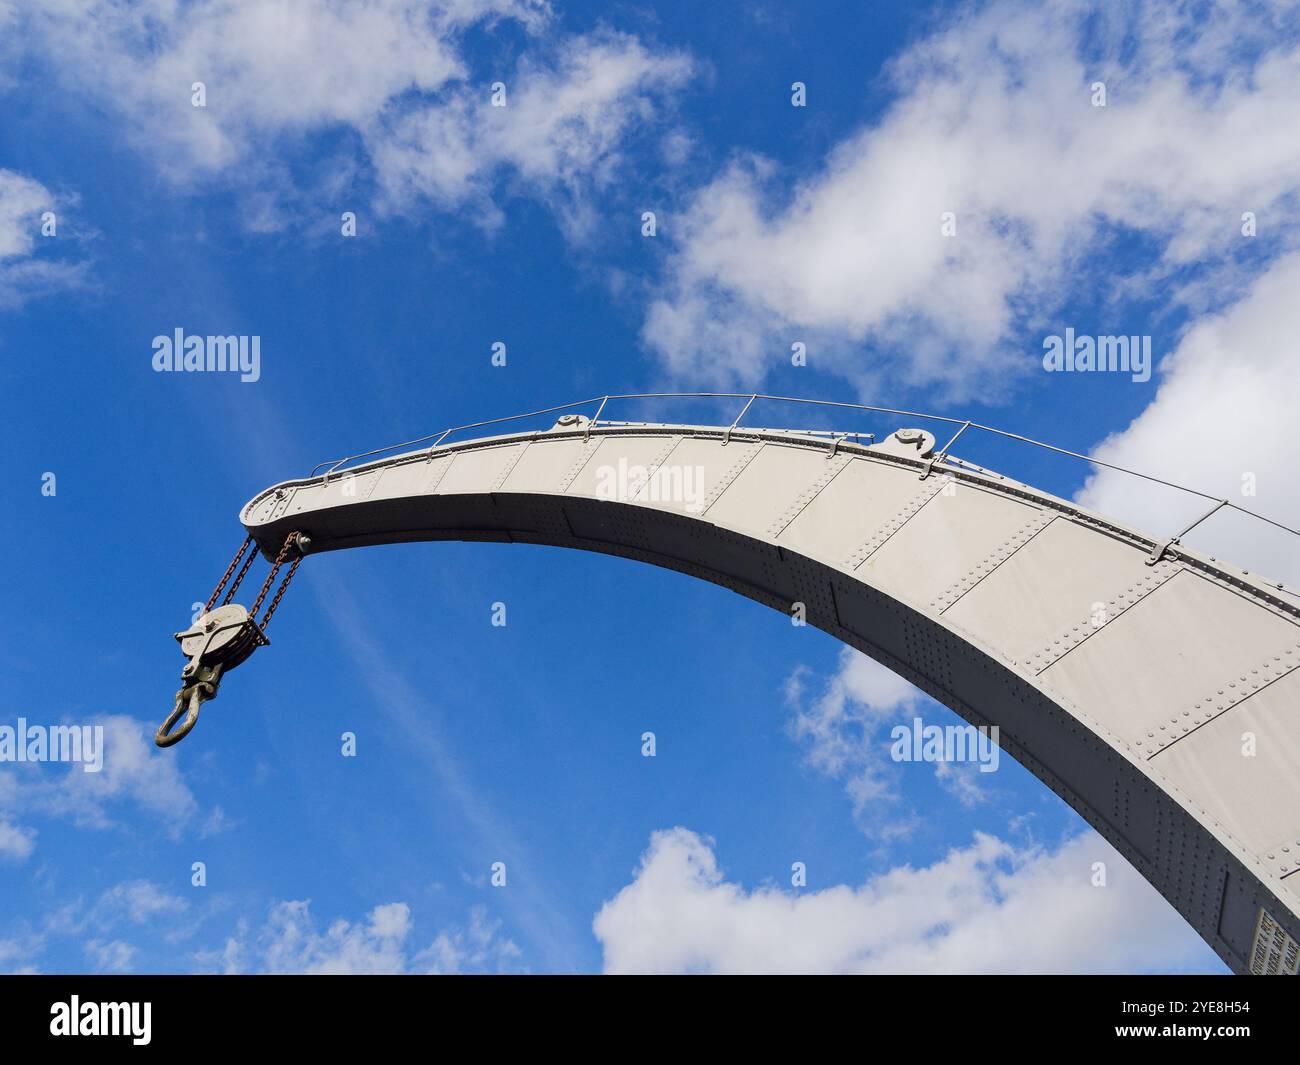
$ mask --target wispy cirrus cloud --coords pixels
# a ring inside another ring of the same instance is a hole
[[[36,962],[45,946],[45,937],[26,929],[18,935],[0,939],[0,973],[13,974],[29,974],[38,971]]]
[[[0,860],[15,862],[25,861],[35,849],[36,830],[15,824],[0,817]]]
[[[408,904],[397,902],[375,906],[360,922],[337,918],[322,931],[314,919],[308,899],[274,903],[261,927],[253,930],[245,921],[219,951],[199,954],[201,968],[215,968],[227,973],[248,972],[284,974],[370,974],[499,972],[519,969],[520,950],[501,930],[501,922],[490,919],[484,906],[472,907],[468,926],[451,925],[441,930],[425,948],[411,947],[414,924]]]
[[[907,836],[919,825],[919,815],[904,800],[902,767],[891,759],[890,727],[920,715],[925,707],[933,708],[946,724],[951,715],[905,679],[869,657],[847,646],[840,651],[836,672],[822,678],[802,666],[787,679],[785,697],[793,712],[787,730],[802,747],[808,766],[841,783],[852,804],[854,822],[868,838],[883,842]],[[967,807],[987,801],[989,789],[979,782],[978,766],[941,761],[934,764],[935,777],[942,788]]]
[[[39,965],[48,946],[64,941],[77,945],[91,970],[99,972],[130,972],[136,968],[138,958],[164,944],[174,947],[196,931],[195,907],[186,899],[147,879],[133,879],[114,884],[92,899],[77,897],[53,907],[43,918],[39,937],[30,937],[29,961]]]
[[[18,819],[47,818],[66,821],[82,829],[106,830],[120,827],[126,821],[141,817],[174,839],[193,829],[200,837],[224,830],[229,824],[220,806],[204,809],[174,759],[152,745],[152,725],[122,714],[93,718],[84,724],[103,729],[103,764],[99,772],[86,772],[79,762],[69,765],[29,762],[4,766],[0,771],[0,855],[22,861],[32,853],[38,836],[33,828],[18,823]]]
[[[103,934],[120,930],[124,927],[157,927],[161,924],[170,924],[190,911],[190,904],[182,897],[169,892],[152,881],[138,879],[118,883],[102,892],[94,902],[88,904],[81,900],[68,903],[52,912],[46,922],[47,929],[54,934],[79,936],[89,933]]]
[[[467,921],[447,923],[422,945],[413,941],[417,932],[410,906],[401,901],[374,906],[361,920],[337,917],[321,928],[307,899],[267,902],[259,917],[239,916],[225,938],[218,938],[214,922],[220,914],[229,914],[231,899],[218,896],[196,903],[147,878],[117,882],[91,899],[74,898],[51,909],[42,919],[39,933],[22,926],[7,939],[0,939],[0,969],[37,970],[52,947],[71,942],[94,972],[130,972],[158,968],[161,945],[174,960],[164,964],[168,971],[299,974],[354,973],[446,973],[518,971],[523,968],[520,950],[483,905],[471,907]]]
[[[916,687],[867,656],[848,647],[841,649],[837,671],[827,679],[815,678],[807,668],[800,668],[786,681],[786,699],[794,712],[788,727],[793,738],[804,746],[807,760],[812,767],[832,778],[843,780],[859,823],[875,832],[881,825],[864,816],[869,806],[878,801],[895,801],[899,798],[898,777],[887,757],[887,745],[880,741],[880,729],[904,711],[916,707],[925,697]],[[820,684],[821,692],[814,696],[807,690],[814,684]]]
[[[404,747],[421,761],[424,789],[436,789],[441,801],[450,802],[479,841],[498,853],[511,854],[510,868],[525,881],[538,867],[530,846],[515,825],[498,815],[493,799],[476,783],[446,738],[438,703],[406,677],[408,673],[370,629],[365,610],[347,589],[309,575],[323,616],[334,627],[343,650],[353,661],[360,677],[391,728],[401,735]],[[505,892],[502,903],[508,917],[541,965],[552,970],[562,970],[579,949],[579,934],[558,901],[538,875],[539,890]]]

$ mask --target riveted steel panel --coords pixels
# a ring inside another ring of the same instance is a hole
[[[287,512],[293,514],[314,510],[319,506],[319,501],[323,488],[319,485],[297,487],[292,493]],[[271,520],[269,508],[265,514],[263,520]],[[272,499],[264,502],[263,506]]]
[[[1090,615],[1057,632],[1026,659],[1022,659],[1020,664],[1035,674],[1041,673],[1097,632],[1101,627],[1112,623],[1125,612],[1133,608],[1184,569],[1179,563],[1166,559],[1146,568],[1143,575],[1135,577],[1132,582],[1104,603],[1094,605],[1094,610]]]
[[[674,436],[637,436],[609,435],[601,438],[599,445],[570,483],[566,494],[616,501],[629,502],[644,482],[645,476],[670,453],[680,437]]]
[[[821,490],[780,534],[777,541],[782,545],[837,565],[916,494],[921,485],[916,470],[869,459],[855,458]]]
[[[664,495],[683,490],[683,483],[670,476],[673,471],[668,462],[682,442],[679,437],[671,437],[662,441],[658,449],[644,465],[631,469],[628,476],[624,479],[621,469],[616,480],[617,487],[612,497],[636,503],[659,507]],[[607,486],[602,492],[602,498],[609,498],[610,494]],[[607,478],[610,471],[603,471]]]
[[[804,488],[772,522],[766,531],[767,538],[774,540],[813,501],[818,497],[853,460],[848,454],[831,455],[824,463],[820,475]]]
[[[560,493],[566,493],[575,480],[602,445],[603,441],[599,438],[589,438],[583,441],[581,449],[574,458],[572,463],[560,478],[556,491]]]
[[[928,607],[945,589],[975,569],[990,552],[1013,536],[1038,509],[1010,498],[998,496],[962,482],[949,494],[941,489],[902,527],[856,569],[854,574],[913,603]]]
[[[919,481],[917,489],[906,501],[853,550],[843,564],[843,568],[853,570],[883,546],[894,535],[898,532],[937,494],[946,486],[945,481],[938,477],[931,477]]]
[[[825,473],[827,460],[822,452],[813,449],[767,443],[709,509],[707,515],[709,521],[763,537],[774,522],[786,511],[796,498]],[[728,448],[738,446],[733,442]]]
[[[1247,671],[1221,677],[1217,686],[1194,703],[1175,712],[1168,721],[1162,721],[1157,729],[1150,730],[1135,743],[1139,755],[1150,759],[1202,726],[1227,714],[1240,704],[1264,689],[1283,679],[1300,665],[1300,642],[1282,654],[1270,655]]]
[[[503,489],[504,483],[522,458],[529,450],[532,445],[530,441],[522,444],[513,450],[507,461],[497,473],[490,490],[494,492]]]
[[[724,461],[716,475],[709,473],[710,484],[703,501],[702,513],[707,514],[712,506],[761,451],[764,444],[760,441],[743,443],[738,447],[734,444],[725,448],[719,443]]]
[[[940,613],[946,612],[950,607],[994,573],[1005,562],[1030,542],[1055,519],[1056,515],[1048,510],[1039,510],[1032,513],[1025,523],[1010,536],[999,544],[974,567],[931,602],[931,606]]]
[[[451,454],[426,459],[426,474],[421,482],[420,493],[425,494],[435,494],[450,468],[455,456]]]
[[[1077,625],[1091,628],[1094,605],[1105,602],[1149,572],[1144,562],[1148,552],[1061,517],[1040,532],[950,607],[944,617],[983,639],[1014,661],[1025,661],[1061,632]]]
[[[584,452],[584,443],[581,438],[570,437],[550,440],[542,438],[535,441],[525,450],[513,468],[509,470],[499,490],[510,492],[554,492],[560,490],[560,481]]]
[[[1040,675],[1046,685],[1078,705],[1131,745],[1179,712],[1216,692],[1228,677],[1248,671],[1268,655],[1284,653],[1298,642],[1300,627],[1191,571],[1183,570],[1076,646]]]
[[[717,495],[736,466],[757,453],[758,447],[742,442],[733,442],[724,447],[718,439],[685,437],[678,439],[675,446],[664,458],[651,482],[637,495],[634,501],[654,504],[668,511],[699,516]]]
[[[446,495],[490,491],[501,473],[515,458],[519,448],[526,447],[525,443],[456,452],[449,468],[437,487],[437,494]]]
[[[1295,794],[1300,775],[1300,668],[1300,648],[1293,646],[1291,655],[1279,655],[1274,665],[1280,669],[1290,664],[1289,672],[1206,722],[1197,720],[1199,707],[1177,711],[1153,732],[1178,731],[1182,734],[1152,758],[1153,764],[1173,781],[1195,805],[1228,829],[1243,844],[1258,855],[1277,877],[1300,871],[1300,804],[1278,800],[1283,796]],[[1232,691],[1225,677],[1216,687],[1226,693],[1215,698],[1229,698]],[[1252,676],[1249,670],[1232,678],[1237,683],[1248,683],[1239,678]]]
[[[413,462],[383,469],[380,476],[369,497],[373,499],[392,499],[401,498],[426,491],[430,478],[430,462]],[[450,464],[450,458],[433,460],[437,464],[436,472],[443,472]]]
[[[351,502],[355,497],[355,482],[346,482],[337,477],[328,482],[310,486],[301,487],[296,490],[291,513],[308,513]]]

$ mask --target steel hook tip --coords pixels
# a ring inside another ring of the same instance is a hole
[[[156,746],[166,748],[175,744],[188,735],[197,722],[202,701],[201,685],[194,684],[177,692],[174,708],[157,730],[154,739]],[[186,719],[171,732],[183,713]]]

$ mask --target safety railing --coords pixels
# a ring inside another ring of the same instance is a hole
[[[933,467],[947,461],[987,474],[984,468],[949,455],[951,447],[968,432],[982,433],[1017,443],[1021,443],[1170,488],[1212,502],[1212,506],[1174,536],[1162,542],[1161,551],[1177,543],[1221,510],[1231,510],[1300,538],[1300,531],[1230,500],[1158,477],[1038,440],[967,419],[875,405],[755,393],[705,392],[661,392],[651,393],[610,394],[508,416],[469,423],[413,439],[318,464],[310,473],[315,476],[324,468],[326,479],[353,463],[389,453],[427,447],[432,451],[461,433],[589,408],[595,408],[584,428],[588,431],[601,427],[628,427],[673,423],[613,420],[603,416],[611,403],[662,400],[733,400],[744,403],[724,433],[728,438],[757,402],[776,403],[843,412],[863,412],[931,422],[956,427],[948,441],[934,450]],[[834,439],[874,440],[874,434],[860,431],[767,426],[763,429]],[[1300,593],[1274,581],[1275,587],[1294,596]]]

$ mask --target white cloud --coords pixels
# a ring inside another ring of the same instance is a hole
[[[131,971],[133,961],[137,953],[136,948],[121,940],[104,941],[96,939],[86,943],[86,953],[97,972],[123,973]]]
[[[256,971],[274,973],[391,973],[403,971],[406,963],[404,942],[411,927],[409,908],[405,904],[395,903],[375,907],[364,923],[352,924],[342,919],[335,920],[324,933],[319,931],[311,915],[309,900],[279,902],[272,907],[266,923],[251,945],[235,940],[228,941],[224,953],[225,971]]]
[[[139,880],[121,883],[105,892],[94,911],[96,919],[102,920],[117,916],[134,925],[149,925],[179,917],[188,910],[188,903],[180,896],[169,894],[152,882]]]
[[[984,781],[979,764],[972,762],[937,762],[934,766],[935,776],[940,785],[963,806],[970,809],[990,801],[991,794]]]
[[[402,901],[375,906],[360,922],[339,918],[321,929],[312,913],[309,899],[272,902],[260,927],[242,918],[217,949],[194,949],[189,955],[198,970],[234,973],[445,973],[514,971],[520,969],[520,950],[482,905],[471,907],[468,924],[451,924],[441,929],[423,948],[411,943],[415,929],[410,907]],[[79,897],[50,910],[43,919],[41,936],[26,932],[0,942],[0,968],[35,962],[51,939],[76,942],[97,971],[125,972],[137,967],[137,959],[164,943],[175,952],[183,943],[197,939],[204,923],[229,906],[227,900],[199,905],[148,880],[137,879],[114,884],[89,903]]]
[[[842,885],[792,894],[772,888],[747,889],[725,879],[709,841],[681,827],[655,833],[633,881],[600,909],[592,926],[603,947],[605,972],[804,973],[1012,973],[1222,970],[1192,930],[1102,839],[1089,831],[1053,851],[1015,847],[985,834],[926,868],[897,867],[856,887]],[[1093,886],[1095,862],[1105,863],[1106,887]]]
[[[887,758],[887,745],[879,740],[878,729],[901,711],[912,707],[924,696],[913,685],[867,656],[847,647],[841,649],[838,670],[826,683],[822,694],[814,699],[806,700],[807,669],[797,670],[787,682],[786,698],[795,711],[788,729],[794,739],[806,745],[806,759],[811,766],[830,777],[845,780],[846,789],[853,801],[855,817],[863,827],[877,833],[882,827],[880,820],[863,818],[867,806],[877,800],[898,799],[898,770]]]
[[[245,4],[205,0],[182,6],[166,0],[53,0],[28,14],[25,30],[32,49],[70,91],[94,97],[118,120],[127,138],[175,184],[200,184],[217,176],[246,194],[245,223],[263,231],[282,227],[299,191],[310,192],[315,211],[346,193],[353,207],[357,175],[373,177],[382,210],[403,212],[431,203],[442,209],[472,201],[482,221],[495,218],[491,184],[503,170],[538,194],[569,193],[561,218],[574,233],[587,223],[574,192],[606,186],[620,159],[619,143],[649,118],[656,96],[681,84],[690,62],[677,53],[653,51],[633,37],[605,32],[567,39],[553,30],[548,6],[535,0],[371,0],[365,3],[313,0]],[[520,62],[483,76],[470,68],[463,45],[466,32],[509,21],[529,35],[529,48]],[[299,190],[287,164],[310,137],[344,134],[312,168],[314,189]],[[507,85],[507,107],[491,107],[489,86],[498,79]],[[205,84],[206,107],[192,105],[193,83]]]
[[[201,963],[219,967],[226,972],[250,972],[307,974],[450,973],[474,971],[502,971],[513,966],[520,953],[512,941],[500,935],[500,922],[489,920],[482,906],[472,909],[469,929],[445,928],[426,949],[411,953],[408,942],[414,928],[409,907],[400,902],[376,906],[361,923],[337,919],[323,932],[318,928],[306,899],[275,903],[263,927],[253,934],[244,926],[238,935],[229,939],[220,953],[199,956]]]
[[[129,942],[124,936],[145,935],[150,946],[166,943],[174,946],[194,933],[196,923],[190,903],[183,897],[169,893],[153,881],[139,879],[121,882],[105,890],[92,903],[78,898],[51,909],[43,919],[43,936],[33,941],[33,959],[50,937],[79,941],[86,957],[96,971],[130,972],[140,952],[140,946]]]
[[[1300,482],[1295,461],[1300,452],[1300,339],[1300,253],[1281,258],[1255,282],[1243,298],[1223,312],[1197,321],[1161,368],[1162,376],[1154,400],[1128,427],[1105,440],[1092,452],[1097,458],[1208,492],[1287,524],[1300,528]],[[1213,504],[1112,471],[1100,469],[1078,495],[1082,505],[1120,518],[1151,533],[1174,535]],[[1235,514],[1221,512],[1187,538],[1187,542],[1248,568],[1295,585],[1300,579],[1300,540]],[[1257,495],[1243,495],[1243,487],[1253,483]]]
[[[968,17],[945,18],[946,28],[911,48],[890,69],[897,98],[876,123],[843,141],[809,177],[791,173],[761,159],[741,158],[702,191],[675,228],[681,235],[665,296],[650,307],[643,336],[678,376],[756,384],[794,337],[808,342],[819,363],[866,386],[884,373],[907,386],[941,385],[953,393],[1005,391],[1042,351],[1017,354],[998,346],[1021,325],[1040,327],[1067,294],[1101,289],[1102,298],[1141,295],[1156,279],[1194,261],[1224,261],[1242,246],[1240,213],[1255,210],[1272,233],[1284,232],[1300,187],[1300,138],[1277,134],[1294,127],[1294,101],[1300,92],[1300,54],[1281,8],[1175,9],[1155,4],[1105,13],[1073,0],[1045,4],[995,3]],[[1137,231],[1157,249],[1121,269],[1110,256],[1100,277],[1083,263],[1118,231]],[[1108,85],[1108,107],[1092,107],[1090,85],[1099,79]],[[956,214],[957,236],[940,235],[941,214]],[[888,355],[867,362],[863,346]]]
[[[421,972],[436,973],[456,973],[491,970],[499,971],[517,966],[520,952],[512,940],[500,936],[500,921],[490,921],[484,907],[476,906],[471,911],[469,928],[465,929],[456,926],[440,931],[433,943],[416,958],[416,966]]]
[[[202,808],[183,776],[175,757],[154,747],[152,737],[153,726],[122,714],[89,719],[82,724],[103,727],[103,765],[99,772],[86,772],[81,764],[28,763],[9,765],[0,776],[0,813],[25,813],[65,819],[82,828],[106,829],[116,827],[118,811],[130,806],[153,820],[173,839],[196,826],[199,836],[213,835],[230,825],[220,807],[213,807],[200,819]],[[12,834],[4,832],[6,822],[0,817],[0,854],[5,853],[7,840],[11,854],[20,857],[24,846],[29,854],[36,833],[29,829],[11,826]]]
[[[48,210],[60,214],[65,204],[39,182],[20,173],[0,168],[0,309],[17,306],[29,298],[62,289],[77,287],[85,282],[85,268],[83,264],[42,256],[39,242],[51,243],[59,238],[41,236],[42,214]]]
[[[125,927],[148,928],[161,938],[174,939],[176,930],[182,928],[180,919],[189,913],[190,905],[183,897],[169,893],[152,881],[132,880],[119,883],[107,889],[89,906],[79,899],[50,912],[46,920],[46,929],[56,935],[75,936],[93,933],[92,939],[102,941],[106,935]]]
[[[158,883],[140,878],[115,883],[88,902],[84,897],[71,898],[56,905],[47,906],[40,925],[41,934],[34,934],[18,921],[18,934],[7,940],[0,940],[0,969],[19,963],[32,968],[49,947],[69,945],[80,950],[94,972],[129,972],[136,968],[138,957],[163,946],[179,951],[179,945],[194,936],[211,911],[167,890]],[[64,960],[66,954],[53,964],[63,968],[77,963]]]
[[[903,767],[891,760],[886,726],[921,713],[922,706],[939,707],[918,688],[875,660],[849,647],[843,647],[836,672],[823,682],[820,695],[809,697],[810,670],[801,666],[787,681],[785,696],[794,713],[788,727],[792,737],[805,746],[806,760],[814,769],[842,782],[852,803],[855,822],[868,837],[881,841],[908,835],[918,824],[917,815],[900,806]],[[988,793],[976,766],[938,762],[933,767],[939,784],[967,808],[987,800]]]
[[[183,5],[167,0],[52,0],[31,12],[27,27],[37,52],[74,90],[96,94],[122,116],[126,132],[174,178],[190,168],[216,172],[249,158],[260,138],[295,135],[337,125],[361,126],[374,120],[392,98],[406,91],[433,92],[466,72],[455,45],[456,34],[468,24],[507,13],[529,22],[541,17],[541,9],[532,4],[439,4],[418,0],[371,0],[367,3],[341,3],[336,0],[274,1],[252,4],[207,0]],[[206,87],[206,107],[194,107],[191,97],[195,81]]]
[[[11,974],[28,974],[37,972],[35,963],[44,946],[44,938],[29,932],[25,932],[13,938],[0,938],[0,972]]]
[[[171,836],[178,835],[199,813],[199,803],[184,780],[175,757],[154,748],[150,725],[125,715],[113,715],[93,720],[104,728],[104,764],[100,772],[87,773],[76,763],[52,778],[42,765],[40,782],[33,783],[28,797],[31,803],[50,815],[65,817],[82,827],[106,828],[114,824],[109,810],[116,804],[131,803],[160,822]]]
[[[445,102],[404,112],[367,140],[389,207],[427,199],[443,207],[469,199],[485,200],[484,186],[501,168],[510,168],[525,181],[552,192],[567,194],[564,219],[575,232],[589,227],[592,208],[582,196],[609,185],[622,162],[623,142],[634,128],[650,123],[656,96],[680,85],[689,76],[693,64],[681,53],[655,53],[628,35],[601,33],[565,41],[554,63],[543,64],[526,59],[506,85],[506,107],[493,107],[481,86],[459,92]]]
[[[34,850],[36,834],[35,830],[16,825],[0,817],[0,860],[24,861]]]
[[[0,261],[31,257],[40,227],[39,214],[52,205],[52,196],[44,186],[30,178],[9,170],[0,170]]]

